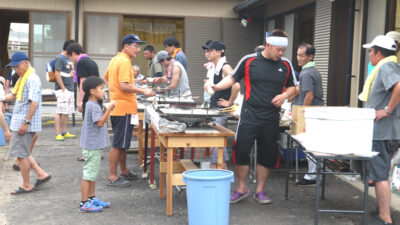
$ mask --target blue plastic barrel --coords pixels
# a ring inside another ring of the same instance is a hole
[[[189,225],[229,225],[230,191],[230,183],[234,181],[233,172],[226,170],[206,169],[208,170],[200,169],[198,170],[191,170],[183,172],[183,182],[185,182],[187,186],[186,191],[187,195],[188,215]]]
[[[0,127],[0,146],[2,146],[6,145],[6,143],[3,131]]]

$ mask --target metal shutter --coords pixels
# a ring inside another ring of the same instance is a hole
[[[228,61],[232,66],[234,68],[241,58],[246,55],[253,53],[256,46],[263,44],[262,37],[263,39],[263,24],[259,21],[254,21],[250,22],[246,28],[240,26],[240,19],[222,19],[223,27],[223,41],[226,46],[226,56]]]
[[[255,47],[259,45],[263,44],[263,23],[260,21],[253,21],[249,23],[246,28],[240,26],[240,19],[222,19],[223,31],[223,41],[226,46],[226,54],[227,60],[233,68],[235,68],[240,59],[244,56],[248,54],[254,53]],[[244,94],[244,81],[242,80],[240,84],[241,86],[241,93]]]
[[[207,72],[203,65],[207,62],[203,52],[202,45],[208,40],[221,40],[221,18],[201,18],[189,17],[185,18],[184,27],[185,27],[184,32],[185,33],[184,38],[184,51],[187,57],[188,63],[188,74],[191,91],[193,96],[200,96],[200,98],[194,100],[203,102],[203,95],[204,91],[203,86],[205,77]]]
[[[328,85],[328,80],[329,58],[330,37],[331,25],[331,2],[324,0],[316,0],[316,7],[315,26],[314,45],[316,50],[316,54],[314,60],[316,64],[316,68],[318,69],[321,74],[322,78],[322,82],[325,102],[326,102]]]

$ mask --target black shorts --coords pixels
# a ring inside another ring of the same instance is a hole
[[[125,150],[129,149],[132,136],[133,126],[131,123],[131,116],[132,115],[128,114],[125,116],[110,116],[110,118],[112,126],[114,136],[113,139],[112,147]]]
[[[263,121],[259,123],[250,123],[242,121],[239,121],[239,123],[236,134],[235,141],[236,142],[234,151],[234,162],[238,165],[250,165],[250,153],[253,146],[255,140],[257,140],[257,164],[261,165],[268,168],[275,168],[277,161],[279,153],[278,149],[279,129],[279,121]]]
[[[386,181],[388,180],[391,167],[391,160],[394,154],[398,149],[398,140],[374,140],[373,142],[372,151],[374,152],[378,152],[380,153],[376,156],[372,158],[370,166],[370,180],[375,181]]]

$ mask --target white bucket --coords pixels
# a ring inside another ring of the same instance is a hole
[[[310,150],[326,153],[341,154],[346,154],[365,155],[372,151],[373,128],[375,116],[375,110],[373,109],[338,107],[314,107],[305,109],[306,139],[306,147]]]

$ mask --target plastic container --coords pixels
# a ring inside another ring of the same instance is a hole
[[[3,131],[0,127],[0,146],[2,146],[6,145],[6,143]]]
[[[185,182],[187,186],[187,193],[188,215],[189,225],[229,225],[230,192],[230,183],[234,181],[233,172],[226,170],[219,170],[211,169],[207,170],[203,169],[191,170],[183,172],[183,182]]]
[[[375,116],[375,109],[340,107],[313,107],[305,109],[306,138],[305,142],[307,149],[324,153],[343,154],[365,155],[371,152],[372,148],[373,129]]]

